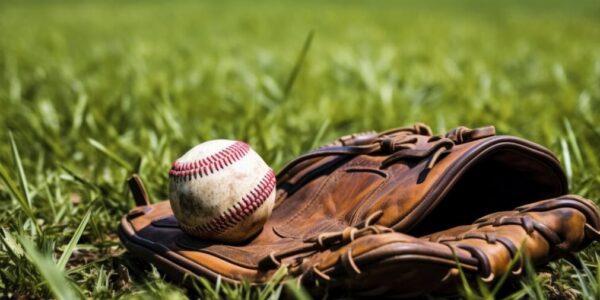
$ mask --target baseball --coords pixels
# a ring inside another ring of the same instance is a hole
[[[242,142],[227,140],[213,140],[197,145],[174,162],[169,173],[170,181],[170,201],[175,217],[184,231],[189,234],[200,238],[217,240],[227,242],[240,242],[259,232],[273,210],[275,195],[275,176],[272,170],[250,146]]]

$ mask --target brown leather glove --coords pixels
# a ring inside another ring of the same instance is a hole
[[[317,253],[307,255],[289,269],[296,274],[302,274],[302,279],[306,286],[316,288],[315,281],[329,288],[342,287],[359,295],[373,295],[416,296],[426,294],[455,294],[461,283],[457,261],[468,279],[477,274],[485,282],[492,282],[506,274],[511,277],[521,274],[525,256],[536,266],[542,265],[553,259],[568,256],[600,238],[600,213],[597,206],[590,201],[573,195],[568,195],[523,206],[513,211],[498,212],[481,218],[471,225],[460,226],[428,235],[419,239],[375,225],[352,228],[336,234],[323,234],[314,240]],[[510,264],[516,256],[518,264]]]
[[[253,283],[261,283],[269,279],[282,259],[287,264],[306,255],[306,248],[312,253],[323,253],[312,248],[316,242],[310,238],[323,233],[346,231],[345,235],[351,235],[351,228],[366,222],[369,228],[379,228],[384,231],[394,230],[408,234],[420,236],[462,224],[469,224],[482,215],[508,209],[537,200],[560,196],[567,193],[565,176],[554,156],[541,146],[514,137],[494,135],[493,126],[472,130],[461,127],[439,136],[432,136],[430,129],[420,123],[412,127],[396,129],[381,133],[369,133],[343,137],[335,143],[310,152],[293,161],[278,174],[276,206],[271,217],[258,235],[241,244],[229,245],[191,238],[180,230],[167,201],[151,205],[137,180],[133,180],[132,185],[138,206],[123,217],[119,231],[120,237],[129,250],[147,258],[168,273],[181,277],[185,272],[215,280],[219,274],[223,280],[231,282],[247,280]]]

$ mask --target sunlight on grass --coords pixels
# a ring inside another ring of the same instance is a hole
[[[197,289],[185,289],[169,283],[149,264],[125,253],[115,233],[118,219],[134,205],[124,182],[133,172],[140,173],[154,202],[167,197],[168,169],[173,160],[191,146],[208,139],[220,138],[246,140],[275,170],[300,153],[342,135],[358,131],[381,130],[422,121],[440,131],[461,125],[472,127],[493,124],[499,133],[521,136],[547,146],[557,154],[568,173],[572,192],[596,200],[600,199],[600,22],[597,1],[571,2],[549,1],[482,3],[471,1],[434,2],[358,1],[336,2],[220,2],[96,1],[61,1],[48,3],[4,1],[0,5],[0,121],[4,130],[0,131],[0,223],[0,297],[31,298],[65,297],[110,298],[184,298],[191,296],[274,299],[285,293],[303,300],[308,296],[291,283],[269,285],[266,289],[197,283]],[[532,270],[511,297],[546,297],[554,291],[598,298],[599,289],[597,244],[580,254],[583,270],[562,261],[550,265],[551,280],[542,282]],[[500,288],[480,289],[477,285],[470,290],[472,297],[500,293]]]

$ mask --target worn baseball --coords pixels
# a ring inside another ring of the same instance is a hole
[[[170,171],[170,201],[175,217],[183,230],[189,234],[200,238],[217,240],[225,242],[240,242],[259,232],[273,210],[275,195],[275,176],[272,170],[256,152],[243,142],[227,140],[213,140],[197,145],[174,162]]]

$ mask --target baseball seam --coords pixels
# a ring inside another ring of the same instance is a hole
[[[206,157],[191,162],[181,163],[177,161],[174,162],[170,171],[169,172],[170,177],[171,177],[178,181],[187,181],[212,174],[219,171],[241,159],[249,152],[250,148],[248,145],[242,142],[235,142],[226,148]]]
[[[255,187],[238,202],[220,215],[203,224],[191,227],[184,224],[180,224],[186,231],[203,234],[210,233],[220,234],[231,228],[241,222],[256,211],[267,199],[274,190],[276,183],[275,175],[273,171],[269,170]]]

